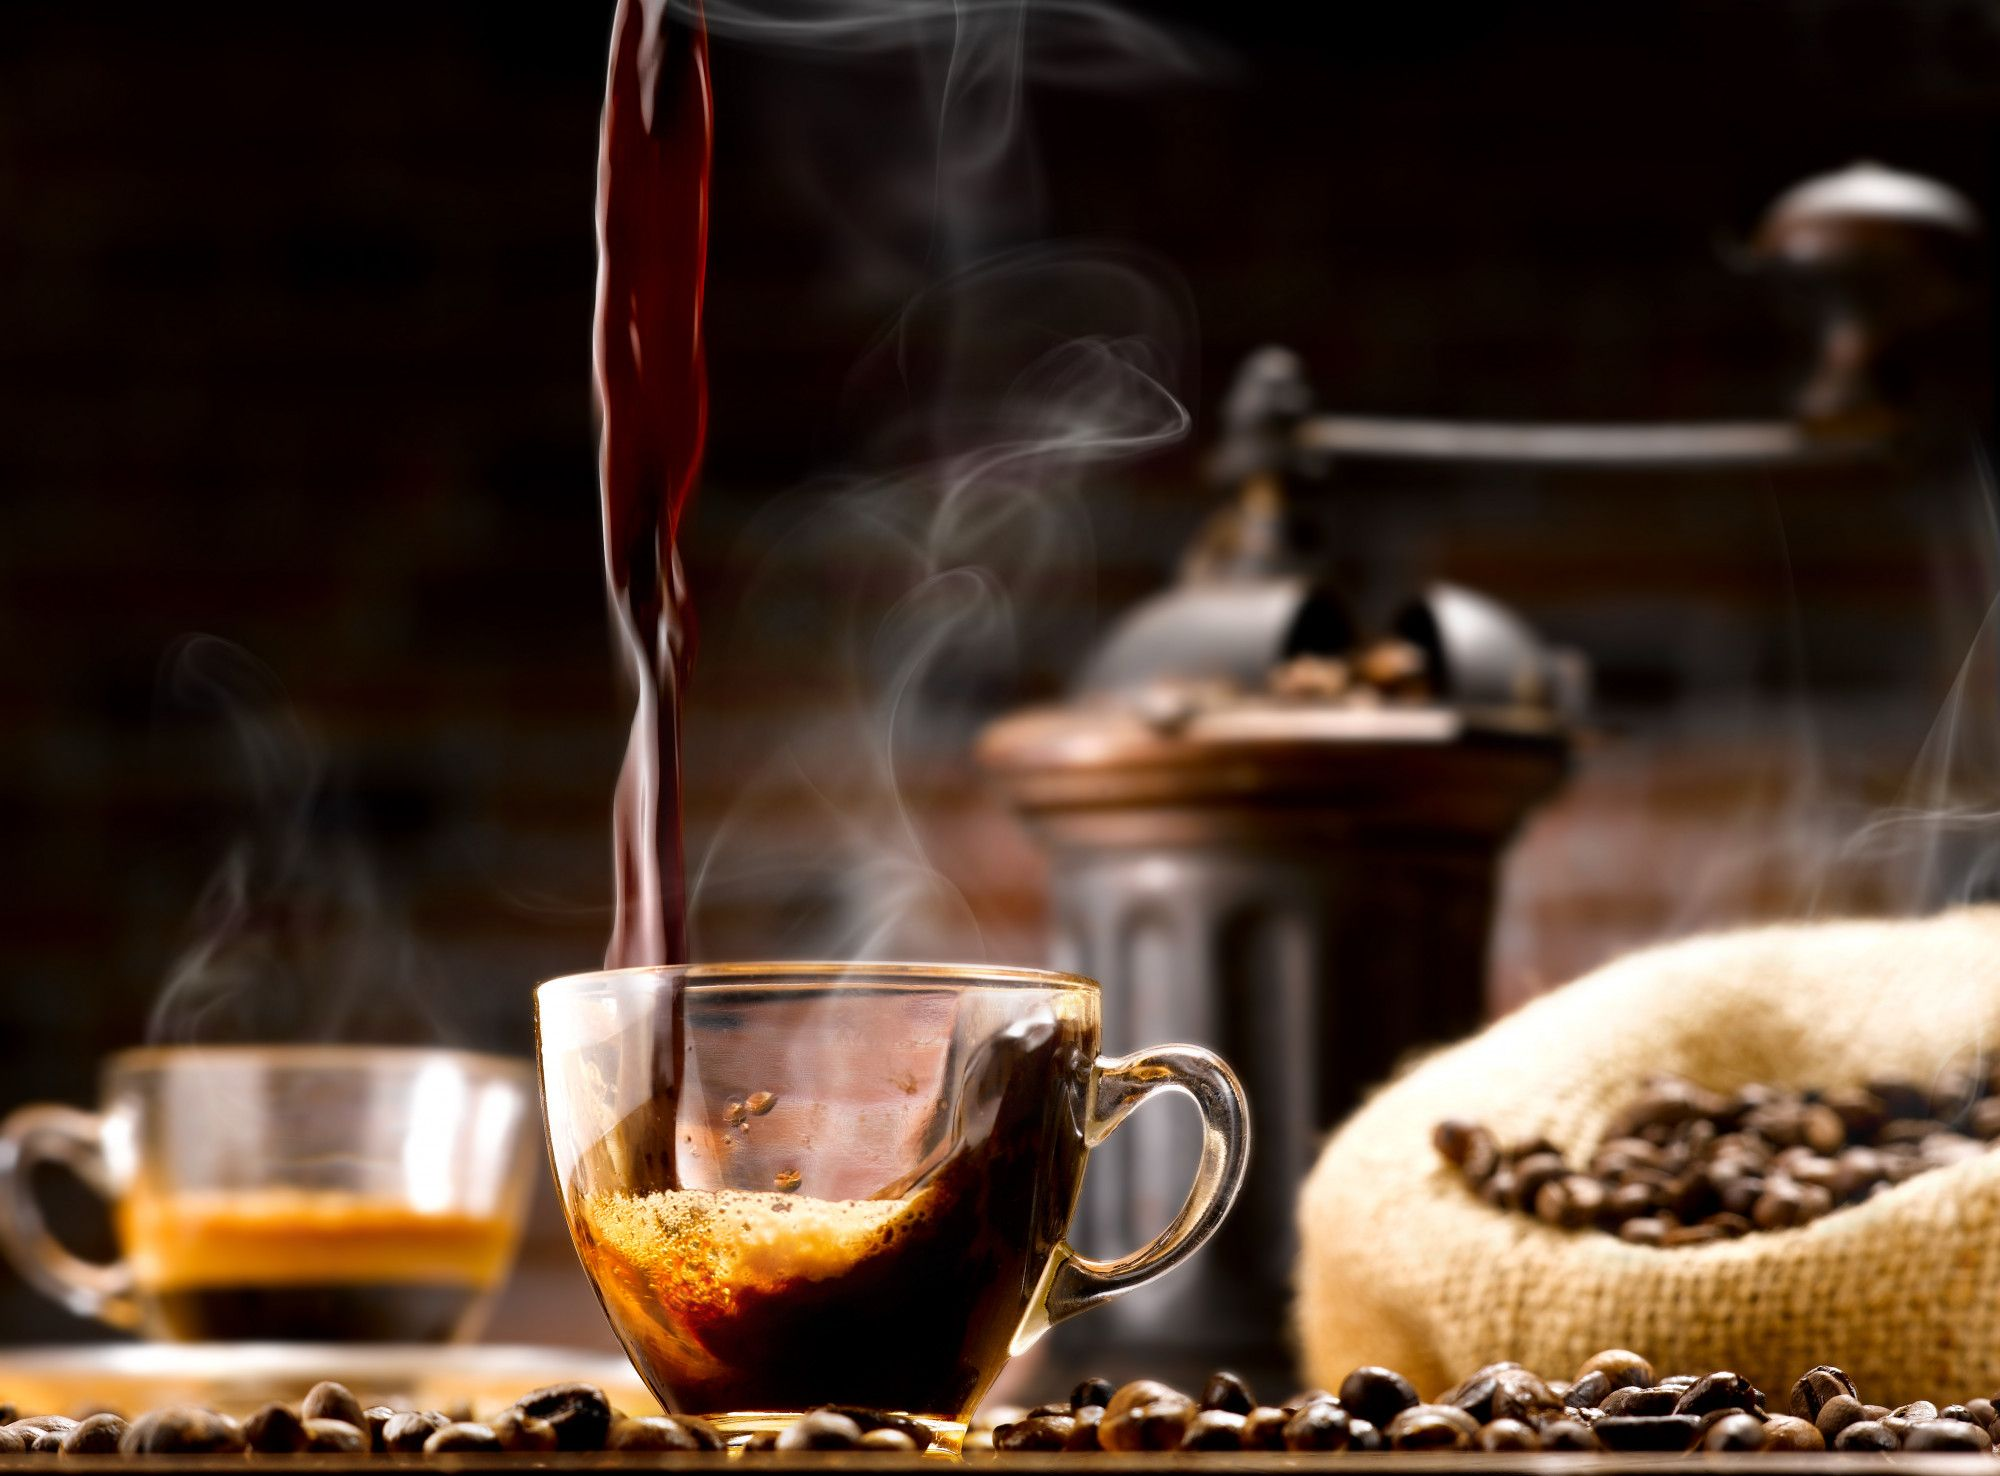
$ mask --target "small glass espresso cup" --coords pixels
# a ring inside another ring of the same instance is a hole
[[[180,1341],[438,1342],[471,1337],[512,1261],[532,1179],[533,1074],[523,1060],[441,1049],[346,1046],[229,1046],[138,1049],[113,1055],[103,1068],[101,1113],[54,1105],[25,1106],[0,1123],[0,1244],[28,1282],[77,1313],[156,1338]],[[47,1230],[29,1180],[44,1160],[67,1166],[111,1202],[122,1257],[111,1265],[88,1262],[64,1249]]]
[[[1025,969],[891,964],[778,963],[623,969],[555,979],[537,990],[538,1051],[550,1151],[573,1241],[613,1326],[646,1383],[668,1408],[709,1418],[733,1438],[780,1427],[817,1405],[848,1404],[910,1415],[952,1444],[1005,1363],[1055,1323],[1166,1273],[1215,1233],[1240,1187],[1248,1164],[1248,1110],[1238,1081],[1217,1056],[1182,1044],[1101,1060],[1098,985],[1085,977]],[[1193,1096],[1204,1123],[1201,1157],[1186,1204],[1154,1243],[1116,1261],[1087,1260],[1064,1243],[1089,1151],[1146,1097],[1170,1089]]]

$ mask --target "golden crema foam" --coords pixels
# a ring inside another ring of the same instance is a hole
[[[506,1220],[454,1212],[426,1212],[397,1200],[338,1191],[273,1188],[252,1191],[129,1195],[118,1208],[121,1234],[138,1285],[155,1291],[214,1286],[352,1283],[452,1283],[484,1287],[500,1280],[511,1258],[515,1231]]]

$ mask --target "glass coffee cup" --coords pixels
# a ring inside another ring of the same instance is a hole
[[[1216,1231],[1241,1186],[1248,1161],[1248,1112],[1240,1086],[1223,1061],[1192,1045],[1163,1046],[1116,1059],[1100,1058],[1099,986],[1079,976],[1025,969],[919,965],[791,963],[624,969],[557,978],[537,990],[538,1053],[550,1152],[574,1244],[610,1321],[642,1376],[667,1408],[708,1418],[733,1437],[782,1426],[820,1404],[856,1405],[916,1417],[951,1445],[1003,1365],[1055,1323],[1153,1279],[1191,1255]],[[1191,1095],[1203,1118],[1201,1157],[1186,1204],[1155,1242],[1115,1261],[1085,1259],[1065,1242],[1089,1152],[1143,1099],[1166,1090]]]
[[[0,1244],[30,1284],[76,1312],[154,1338],[187,1341],[441,1342],[472,1337],[513,1259],[533,1177],[533,1077],[523,1060],[443,1049],[307,1045],[147,1048],[115,1054],[104,1065],[99,1113],[55,1105],[25,1106],[0,1123]],[[109,1265],[86,1261],[63,1248],[46,1228],[29,1179],[41,1161],[65,1165],[110,1201],[122,1257]]]

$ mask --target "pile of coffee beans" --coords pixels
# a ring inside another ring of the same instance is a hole
[[[966,1454],[1027,1452],[1536,1452],[1681,1452],[1920,1451],[1992,1454],[2000,1416],[1992,1399],[1940,1406],[1923,1401],[1892,1408],[1864,1402],[1852,1379],[1835,1366],[1816,1366],[1796,1381],[1783,1408],[1772,1410],[1763,1392],[1735,1372],[1659,1376],[1645,1357],[1615,1348],[1593,1355],[1568,1379],[1547,1379],[1511,1361],[1480,1368],[1433,1402],[1423,1402],[1410,1381],[1390,1368],[1362,1367],[1349,1374],[1337,1392],[1315,1389],[1268,1407],[1235,1374],[1215,1373],[1197,1399],[1156,1381],[1142,1380],[1114,1388],[1107,1380],[1085,1380],[1065,1402],[1045,1404],[967,1437]]]
[[[1983,1153],[2000,1134],[2000,1065],[1941,1074],[1930,1088],[1890,1080],[1852,1089],[1800,1091],[1753,1084],[1723,1094],[1674,1077],[1653,1079],[1618,1117],[1586,1166],[1579,1169],[1543,1138],[1505,1146],[1483,1125],[1445,1120],[1432,1133],[1436,1149],[1487,1203],[1569,1229],[1597,1228],[1639,1245],[1676,1248],[1802,1225],[1924,1173]]]
[[[627,1417],[615,1410],[602,1390],[585,1382],[558,1384],[532,1392],[491,1418],[476,1421],[470,1409],[417,1411],[365,1406],[343,1384],[321,1381],[297,1405],[269,1402],[242,1420],[203,1407],[164,1407],[129,1420],[114,1412],[97,1412],[80,1419],[53,1415],[22,1417],[12,1405],[0,1404],[0,1454],[114,1455],[243,1454],[254,1457],[300,1454],[547,1454],[553,1452],[715,1452],[725,1448],[721,1435],[704,1421],[684,1416]]]

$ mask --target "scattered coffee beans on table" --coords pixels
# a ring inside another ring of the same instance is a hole
[[[1662,1376],[1636,1352],[1609,1350],[1591,1357],[1568,1380],[1544,1378],[1511,1361],[1480,1368],[1431,1403],[1395,1370],[1356,1368],[1335,1391],[1314,1388],[1266,1406],[1240,1377],[1214,1374],[1196,1397],[1157,1381],[1084,1380],[1066,1399],[976,1422],[963,1447],[968,1458],[1002,1458],[1016,1453],[1075,1454],[1435,1452],[1688,1452],[1909,1451],[1992,1454],[2000,1416],[1990,1398],[1940,1406],[1924,1400],[1892,1408],[1869,1403],[1841,1369],[1820,1365],[1799,1378],[1780,1409],[1734,1372]],[[466,1409],[417,1412],[363,1406],[340,1384],[322,1383],[298,1405],[269,1403],[242,1420],[198,1407],[164,1407],[128,1421],[116,1413],[28,1416],[0,1403],[0,1456],[239,1455],[253,1461],[294,1454],[517,1455],[605,1452],[657,1459],[720,1453],[726,1444],[713,1425],[691,1416],[623,1416],[595,1386],[572,1383],[537,1390],[483,1421]],[[931,1431],[907,1417],[845,1405],[812,1411],[784,1431],[758,1434],[742,1449],[745,1458],[782,1462],[790,1453],[837,1451],[916,1455],[932,1447]]]
[[[128,1420],[113,1412],[98,1412],[80,1420],[50,1415],[20,1417],[14,1406],[0,1404],[0,1454],[123,1455],[243,1454],[252,1459],[295,1454],[431,1454],[460,1453],[545,1455],[560,1451],[718,1452],[726,1443],[706,1421],[685,1416],[627,1417],[614,1410],[604,1392],[592,1385],[572,1382],[537,1390],[485,1421],[475,1420],[469,1408],[441,1411],[397,1411],[381,1406],[364,1408],[350,1390],[333,1381],[316,1384],[299,1404],[268,1403],[241,1420],[201,1407],[167,1407]]]
[[[1626,1350],[1606,1350],[1585,1361],[1569,1379],[1547,1379],[1511,1361],[1480,1368],[1433,1402],[1422,1402],[1410,1380],[1387,1368],[1365,1367],[1350,1372],[1337,1391],[1305,1390],[1279,1405],[1262,1406],[1241,1379],[1226,1373],[1211,1377],[1198,1400],[1159,1382],[1141,1380],[1115,1389],[1102,1380],[1085,1381],[1066,1402],[1046,1404],[967,1435],[967,1456],[1024,1452],[1513,1452],[1682,1453],[1686,1452],[1923,1451],[1992,1454],[2000,1418],[1992,1399],[1940,1407],[1925,1401],[1892,1408],[1866,1403],[1850,1378],[1837,1367],[1819,1366],[1803,1374],[1776,1409],[1749,1380],[1731,1371],[1661,1376],[1644,1357]]]
[[[1599,1228],[1636,1245],[1676,1248],[1798,1226],[1887,1190],[1909,1178],[1983,1153],[2000,1135],[2000,1065],[1941,1075],[1929,1089],[1891,1080],[1853,1089],[1800,1091],[1753,1084],[1722,1094],[1676,1078],[1655,1078],[1617,1118],[1586,1166],[1577,1167],[1545,1139],[1504,1145],[1482,1125],[1445,1120],[1432,1133],[1436,1149],[1487,1203],[1569,1229]]]

